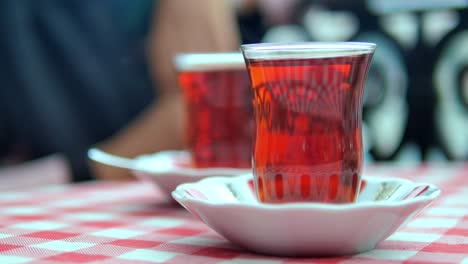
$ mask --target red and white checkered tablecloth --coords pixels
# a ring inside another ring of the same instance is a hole
[[[181,263],[334,263],[468,263],[468,163],[445,165],[430,165],[415,167],[378,166],[366,170],[367,174],[390,175],[435,183],[443,189],[443,195],[432,205],[392,236],[379,244],[375,250],[352,256],[320,259],[279,258],[253,254],[236,247],[218,235],[182,208],[168,204],[160,192],[151,185],[140,183],[115,184],[99,183],[80,185],[63,185],[29,191],[0,193],[0,263]]]

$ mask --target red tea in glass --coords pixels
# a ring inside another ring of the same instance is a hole
[[[253,167],[257,194],[259,201],[270,203],[303,202],[346,203],[355,201],[359,189],[363,156],[362,149],[361,120],[363,90],[367,71],[376,45],[368,43],[298,43],[296,44],[255,44],[242,46],[251,80],[251,85],[254,95],[253,101],[255,120],[255,141],[253,149]]]
[[[216,167],[251,168],[251,157],[253,125],[253,117],[249,79],[244,60],[240,53],[220,53],[194,54],[181,54],[176,57],[176,67],[179,72],[179,83],[182,88],[185,101],[187,121],[186,142],[187,148],[192,152],[194,167]]]

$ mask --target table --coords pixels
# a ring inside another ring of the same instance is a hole
[[[457,164],[435,164],[419,166],[406,166],[384,165],[374,166],[365,170],[367,175],[376,175],[380,177],[395,176],[434,183],[443,188],[443,193],[437,201],[404,227],[385,241],[381,242],[375,250],[352,256],[320,259],[304,258],[278,258],[250,253],[233,245],[218,235],[201,222],[197,220],[181,207],[171,205],[158,189],[148,183],[94,183],[75,185],[59,185],[28,191],[0,193],[0,263],[153,263],[157,262],[174,263],[323,263],[468,263],[468,163]]]

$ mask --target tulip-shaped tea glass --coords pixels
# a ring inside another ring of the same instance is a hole
[[[344,42],[340,43],[318,43],[264,44],[245,45],[241,47],[250,77],[253,100],[255,123],[253,154],[253,169],[257,195],[260,202],[274,203],[297,202],[347,203],[355,201],[359,189],[363,156],[362,147],[361,118],[364,85],[367,73],[376,45],[371,43]]]
[[[180,85],[183,91],[186,113],[186,146],[192,155],[193,165],[198,168],[222,167],[231,168],[251,168],[251,159],[253,119],[249,79],[242,53],[186,53],[177,55],[174,60],[179,79]]]

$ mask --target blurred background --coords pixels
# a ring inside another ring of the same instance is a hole
[[[378,46],[368,78],[364,103],[364,132],[367,162],[378,161],[391,161],[409,163],[417,163],[425,161],[467,160],[468,154],[468,1],[460,0],[414,0],[410,1],[360,0],[345,1],[335,0],[259,0],[257,1],[235,1],[241,6],[239,18],[243,41],[247,43],[258,42],[331,41],[367,41],[376,43]]]
[[[12,1],[0,1],[0,78],[2,82],[0,89],[0,117],[0,175],[12,179],[19,173],[32,173],[38,168],[47,170],[36,164],[12,171],[10,167],[26,160],[35,160],[54,153],[56,149],[43,146],[65,144],[65,156],[46,161],[65,174],[67,169],[59,159],[77,159],[77,163],[82,162],[86,148],[100,140],[104,139],[129,122],[155,98],[147,57],[147,47],[154,7],[160,1],[144,0],[124,0]],[[367,41],[379,44],[367,81],[364,105],[364,134],[367,163],[383,161],[418,164],[422,162],[463,161],[468,160],[468,0],[237,0],[226,0],[235,11],[242,43],[314,41]],[[72,114],[78,111],[88,111],[89,120],[77,120]],[[64,87],[71,90],[76,89],[85,92],[62,94],[57,92],[54,87]],[[94,135],[76,134],[83,126],[92,128]],[[102,86],[112,89],[110,93],[94,94]],[[32,152],[27,146],[35,143],[41,151]],[[72,105],[77,97],[81,98],[85,105]],[[65,131],[60,138],[50,133],[57,130]],[[47,127],[40,124],[58,124],[54,127]],[[43,82],[43,76],[49,77],[50,82]],[[59,123],[57,117],[57,112],[62,115]],[[115,107],[124,102],[126,107]],[[96,106],[103,111],[95,112]],[[52,142],[44,142],[43,137]]]

